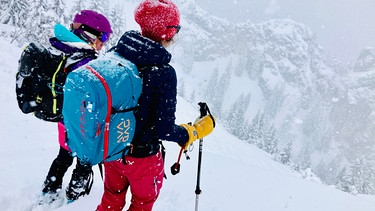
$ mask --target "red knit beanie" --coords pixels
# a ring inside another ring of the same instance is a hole
[[[135,20],[140,26],[142,31],[142,35],[151,39],[158,42],[164,40],[169,40],[178,32],[180,20],[180,15],[177,7],[172,1],[168,0],[145,0],[135,9]]]

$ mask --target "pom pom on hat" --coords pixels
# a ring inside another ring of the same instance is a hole
[[[176,5],[172,1],[168,0],[145,0],[135,9],[135,21],[139,24],[142,31],[142,35],[151,39],[158,42],[164,40],[169,40],[177,33],[179,29],[180,19],[180,14],[178,9]]]

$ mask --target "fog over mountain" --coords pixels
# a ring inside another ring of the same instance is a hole
[[[311,28],[319,43],[331,57],[335,57],[344,62],[355,62],[359,54],[362,49],[371,46],[375,46],[375,29],[374,25],[375,15],[374,10],[375,6],[375,2],[371,0],[360,0],[356,1],[344,0],[329,0],[331,1],[319,0],[312,1],[306,0],[301,0],[297,1],[291,0],[270,0],[266,1],[246,0],[216,1],[212,0],[196,0],[197,4],[210,13],[216,16],[224,18],[234,22],[239,22],[250,21],[254,23],[259,23],[270,19],[289,18],[295,21],[306,25]]]

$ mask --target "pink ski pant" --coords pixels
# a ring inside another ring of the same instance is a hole
[[[97,206],[97,211],[120,211],[124,208],[126,201],[126,194],[129,187],[132,195],[130,207],[129,207],[128,211],[151,211],[154,203],[157,199],[163,182],[164,172],[164,165],[161,154],[160,152],[155,155],[143,158],[137,158],[126,156],[125,159],[126,163],[125,165],[120,161],[115,161],[104,163],[105,172],[104,187],[104,192],[102,197],[101,204]]]
[[[63,122],[59,122],[58,125],[58,139],[60,146],[69,151],[70,151],[70,150],[67,145],[66,140],[66,133],[65,124],[64,126]]]

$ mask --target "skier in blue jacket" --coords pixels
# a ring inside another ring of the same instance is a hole
[[[121,161],[104,162],[105,172],[104,191],[101,203],[97,208],[98,211],[119,211],[124,208],[127,190],[130,186],[132,197],[129,211],[150,211],[159,194],[163,182],[164,170],[164,165],[160,151],[160,140],[173,141],[185,148],[197,139],[202,138],[213,131],[213,122],[211,118],[202,118],[193,125],[176,125],[175,121],[177,86],[177,79],[175,69],[170,65],[171,55],[166,49],[173,41],[173,37],[180,29],[180,18],[178,8],[169,0],[144,0],[137,8],[135,14],[135,20],[140,25],[142,32],[130,31],[124,33],[113,50],[126,59],[137,65],[142,82],[142,92],[138,100],[139,108],[135,111],[136,127],[131,149],[129,154],[123,159],[126,164]]]
[[[70,29],[66,28],[60,24],[56,24],[54,31],[55,37],[51,38],[50,43],[54,50],[60,51],[67,55],[68,58],[65,67],[65,71],[72,71],[94,59],[96,59],[105,42],[108,40],[112,32],[110,24],[106,17],[94,11],[88,10],[83,10],[76,14]],[[39,202],[41,204],[49,204],[59,199],[61,202],[62,190],[62,184],[63,178],[68,169],[73,164],[73,158],[66,144],[65,129],[63,122],[58,122],[58,137],[60,145],[59,153],[52,163],[43,185],[42,196]],[[90,188],[90,183],[92,172],[91,166],[84,165],[78,160],[70,181],[65,193],[66,197],[68,201],[73,201],[88,193]]]

